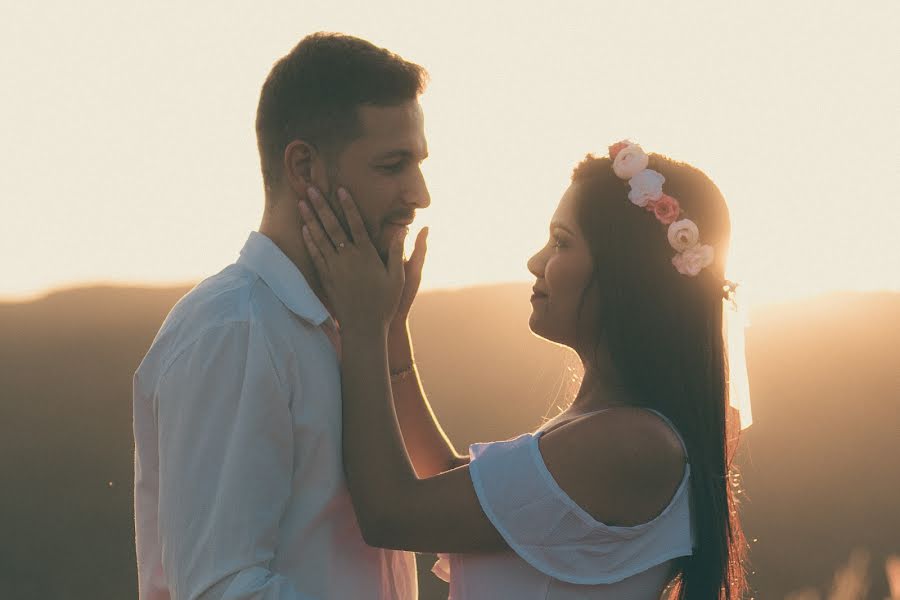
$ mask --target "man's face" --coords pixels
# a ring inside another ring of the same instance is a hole
[[[424,120],[421,106],[416,99],[400,105],[384,107],[366,105],[359,107],[357,111],[363,134],[345,147],[337,158],[335,181],[331,182],[329,196],[333,197],[337,186],[343,186],[349,191],[359,209],[373,243],[381,256],[386,261],[391,241],[402,228],[413,223],[416,208],[426,208],[430,203],[430,196],[420,168],[428,153],[424,132]]]

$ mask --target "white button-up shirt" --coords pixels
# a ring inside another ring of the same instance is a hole
[[[411,553],[372,548],[363,543],[343,475],[341,448],[341,399],[339,359],[332,319],[294,264],[267,236],[252,231],[237,262],[199,284],[173,307],[134,376],[135,524],[140,600],[415,599],[417,595],[415,559]]]

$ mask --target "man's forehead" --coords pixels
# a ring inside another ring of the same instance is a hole
[[[395,106],[383,106],[363,105],[357,110],[363,132],[358,141],[364,144],[371,153],[390,158],[395,156],[408,155],[418,159],[424,159],[428,153],[424,132],[424,116],[419,102],[415,100]]]

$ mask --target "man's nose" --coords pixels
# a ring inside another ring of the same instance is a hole
[[[421,169],[417,169],[414,180],[407,189],[404,198],[405,202],[418,208],[426,208],[431,205],[431,200],[429,191],[423,175]]]
[[[421,192],[417,196],[419,201],[417,205],[419,208],[427,208],[431,203],[430,193],[427,186],[423,185]]]

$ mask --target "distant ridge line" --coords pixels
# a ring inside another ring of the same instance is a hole
[[[103,283],[66,286],[49,290],[31,297],[26,297],[21,299],[0,297],[0,307],[20,306],[45,302],[56,302],[66,299],[81,299],[89,295],[109,293],[130,295],[136,293],[171,294],[179,292],[185,294],[201,280],[191,282],[164,284]],[[900,290],[882,289],[884,290],[836,290],[824,292],[801,298],[781,300],[763,303],[751,307],[752,310],[785,308],[810,303],[859,300],[866,299],[888,301],[900,298]],[[505,290],[530,287],[531,283],[523,281],[510,281],[474,285],[431,288],[421,290],[419,295],[437,295],[494,290]]]

